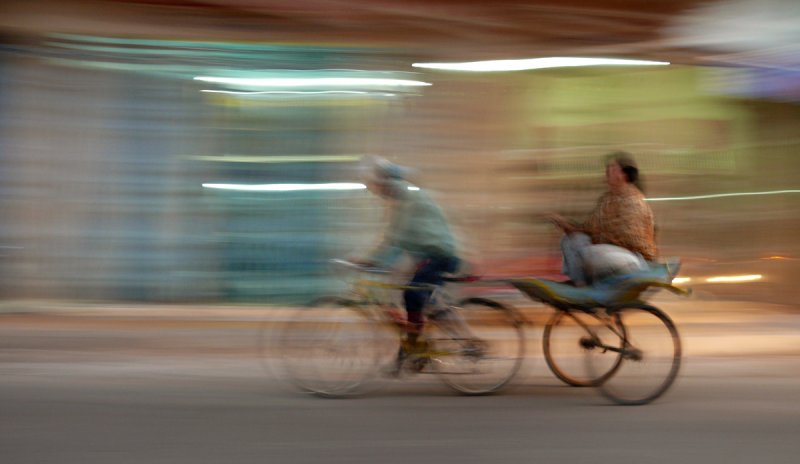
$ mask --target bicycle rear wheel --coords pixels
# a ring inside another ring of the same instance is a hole
[[[444,382],[453,389],[465,395],[481,395],[495,392],[508,384],[518,372],[523,362],[525,347],[522,320],[514,310],[497,302],[481,298],[468,298],[433,320],[431,343],[431,363]]]
[[[299,310],[286,323],[280,334],[279,345],[282,372],[290,383],[302,390],[323,397],[344,397],[363,393],[369,381],[376,376],[381,358],[379,325],[371,318],[367,310],[348,300],[335,297],[326,297],[314,301],[306,307]]]
[[[637,405],[646,404],[660,397],[670,388],[677,376],[681,361],[681,346],[679,334],[672,320],[658,308],[644,304],[634,306],[610,309],[609,314],[625,327],[625,335],[621,352],[622,363],[614,374],[599,385],[599,391],[610,400],[623,405]]]
[[[605,320],[595,315],[576,310],[572,311],[557,311],[546,324],[543,335],[543,351],[546,363],[556,377],[569,385],[579,387],[596,386],[615,373],[622,360],[619,352],[598,348],[593,341],[596,337],[618,348],[622,346],[622,340],[624,336],[624,327],[616,324],[616,319]],[[588,364],[585,357],[591,357],[591,370]]]

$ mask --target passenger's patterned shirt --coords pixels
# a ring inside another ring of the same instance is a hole
[[[594,244],[610,244],[622,247],[640,254],[648,261],[654,260],[658,254],[654,234],[654,215],[640,190],[632,184],[626,184],[619,192],[608,191],[600,197],[596,206],[583,228],[586,233],[590,235]]]

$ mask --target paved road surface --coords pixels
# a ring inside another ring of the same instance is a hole
[[[383,388],[363,399],[327,400],[297,394],[263,368],[253,354],[255,331],[250,312],[185,311],[145,309],[104,312],[72,307],[58,311],[7,311],[0,316],[0,461],[4,464],[31,463],[351,463],[569,463],[573,462],[660,463],[797,463],[800,452],[800,345],[795,345],[800,316],[778,310],[729,305],[715,312],[711,306],[672,309],[690,348],[677,385],[660,401],[644,407],[615,407],[591,390],[563,387],[547,372],[538,350],[534,350],[518,385],[499,396],[472,398],[456,396],[429,376],[383,383]]]

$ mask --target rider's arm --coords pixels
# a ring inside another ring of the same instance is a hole
[[[367,264],[378,267],[390,267],[399,259],[403,252],[402,248],[399,247],[397,241],[397,232],[401,225],[401,213],[396,205],[387,209],[385,217],[386,226],[381,239],[378,245],[371,249],[365,258],[358,260],[361,264]]]
[[[442,210],[425,192],[418,190],[406,192],[402,199],[393,209],[389,227],[383,241],[373,255],[375,259],[387,265],[393,263],[404,253],[415,255],[432,255],[453,256],[455,252],[455,241]]]
[[[403,250],[397,247],[390,245],[382,245],[371,253],[367,259],[369,263],[377,267],[388,268],[395,264],[403,253]]]
[[[573,222],[558,214],[547,214],[547,219],[552,222],[555,226],[559,228],[565,233],[581,232],[584,230],[582,226]]]

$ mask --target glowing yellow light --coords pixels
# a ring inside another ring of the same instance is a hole
[[[669,65],[669,62],[624,59],[602,58],[558,57],[545,57],[541,58],[481,61],[454,63],[413,63],[413,67],[444,70],[484,72],[520,71],[551,68],[589,66],[618,65]]]
[[[794,258],[791,258],[786,256],[774,255],[775,256],[771,256],[762,258],[760,259],[767,260],[794,260]]]
[[[691,281],[691,278],[687,277],[679,277],[672,279],[672,284],[679,284],[686,283]]]
[[[708,278],[707,277],[706,281],[712,283],[724,283],[745,282],[761,280],[763,275],[757,274],[753,275],[724,276],[719,276]]]

